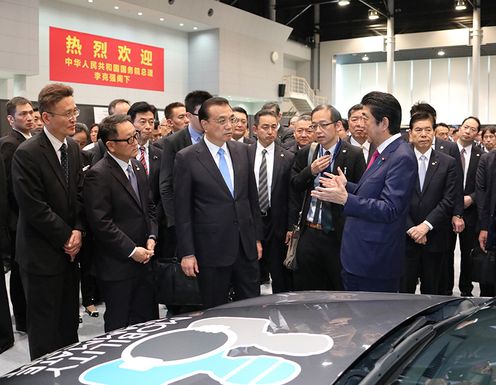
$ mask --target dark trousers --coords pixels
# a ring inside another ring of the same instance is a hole
[[[144,322],[158,318],[158,305],[155,299],[152,274],[150,269],[144,269],[144,271],[137,274],[135,277],[124,280],[114,281],[99,281],[101,293],[105,302],[106,308],[104,315],[104,330],[107,332],[138,323]]]
[[[229,290],[232,284],[235,294],[235,300],[239,300],[260,296],[259,269],[258,260],[249,260],[244,254],[240,246],[240,252],[233,265],[217,267],[207,266],[199,266],[198,280],[203,303],[205,309],[221,305],[227,303],[229,299]]]
[[[287,247],[284,243],[284,240],[277,236],[275,234],[270,215],[263,217],[264,233],[264,241],[262,241],[263,251],[260,267],[261,269],[265,265],[272,279],[272,292],[277,293],[286,292],[291,290],[291,273],[283,264],[285,257]],[[263,275],[261,271],[261,277],[263,280]]]
[[[404,273],[401,280],[400,292],[407,293],[415,293],[418,279],[420,278],[420,290],[422,294],[439,294],[439,279],[441,272],[443,257],[443,253],[439,252],[430,252],[426,250],[424,246],[415,244],[407,247]]]
[[[294,283],[294,290],[342,290],[340,254],[340,243],[335,232],[325,233],[321,230],[306,227],[303,231],[299,240],[296,253],[297,263],[297,268],[293,273]]]
[[[14,337],[11,319],[8,299],[5,281],[5,276],[3,270],[3,265],[1,265],[2,270],[0,272],[0,353],[1,353],[11,347],[14,343]]]
[[[380,279],[373,278],[369,277],[361,277],[350,273],[342,269],[342,275],[343,283],[345,290],[352,291],[358,291],[381,292],[399,292],[400,278]]]
[[[96,304],[100,301],[96,278],[93,269],[93,244],[94,240],[88,237],[87,237],[79,254],[79,258],[81,271],[81,287],[82,305],[85,307]]]
[[[27,308],[27,322],[28,340],[31,360],[78,341],[79,313],[79,269],[77,263],[67,263],[64,272],[51,276],[31,274],[21,269],[21,276],[25,292]]]
[[[26,331],[26,301],[25,296],[18,264],[15,260],[15,247],[16,233],[11,231],[11,267],[11,272],[9,289],[13,312],[15,318],[16,328],[19,331]]]

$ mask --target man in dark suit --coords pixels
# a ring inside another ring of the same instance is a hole
[[[413,115],[410,121],[410,138],[418,164],[418,177],[414,193],[413,192],[407,223],[407,234],[405,270],[401,284],[401,292],[415,293],[417,282],[419,278],[421,283],[420,290],[422,294],[439,294],[439,283],[442,270],[443,257],[447,251],[450,232],[450,222],[456,195],[456,163],[454,158],[432,149],[432,141],[434,134],[434,118],[426,112],[420,112]]]
[[[404,262],[406,234],[406,220],[417,176],[417,163],[411,147],[401,138],[400,130],[401,116],[401,106],[393,95],[380,92],[371,92],[364,96],[361,103],[363,107],[362,113],[369,138],[377,147],[370,161],[367,169],[358,183],[347,182],[342,170],[337,177],[321,180],[325,187],[317,187],[312,196],[325,200],[344,205],[343,213],[346,217],[341,250],[341,260],[343,267],[343,283],[346,290],[393,292],[398,292]]]
[[[294,154],[284,149],[275,142],[277,130],[277,118],[271,111],[261,110],[255,114],[253,130],[258,140],[256,144],[250,146],[250,159],[254,171],[259,197],[259,201],[263,225],[264,236],[262,241],[263,253],[260,261],[262,270],[262,262],[272,278],[272,290],[274,294],[291,290],[291,273],[283,265],[287,244],[289,240],[288,228],[289,202],[289,186],[291,169],[293,162]]]
[[[279,104],[275,102],[270,102],[262,105],[262,110],[269,110],[273,112],[277,117],[278,123],[277,140],[278,144],[284,145],[286,143],[294,140],[294,132],[293,128],[289,127],[284,128],[281,124],[282,116],[282,112],[281,112]]]
[[[306,114],[297,117],[294,123],[294,140],[286,142],[283,147],[295,154],[301,149],[310,144],[314,142],[316,138],[316,133],[314,129],[310,127],[312,123],[311,120],[311,116]]]
[[[0,157],[0,269],[0,354],[2,353],[14,345],[14,337],[10,313],[9,304],[5,282],[5,275],[3,269],[3,258],[9,255],[11,249],[8,223],[9,205],[7,189],[7,181],[3,158]]]
[[[362,110],[363,106],[360,104],[356,104],[349,109],[348,114],[349,131],[351,135],[347,136],[347,141],[351,144],[360,148],[363,154],[366,165],[367,164],[375,151],[376,147],[374,144],[369,141],[367,133],[365,127],[362,115]]]
[[[22,97],[15,97],[7,102],[7,118],[12,129],[6,136],[0,139],[0,154],[5,164],[5,168],[8,192],[9,210],[7,217],[10,231],[10,239],[11,243],[10,256],[11,271],[10,282],[10,295],[15,319],[16,327],[18,331],[26,332],[26,302],[19,270],[19,266],[15,260],[16,251],[15,246],[17,221],[19,209],[13,191],[11,168],[12,160],[15,152],[19,145],[31,137],[31,132],[34,127],[34,113],[32,105],[30,101]]]
[[[338,167],[345,173],[348,180],[355,182],[359,180],[365,169],[365,163],[360,149],[340,139],[338,135],[338,129],[342,127],[341,115],[337,109],[330,105],[319,105],[312,111],[311,118],[312,122],[311,129],[316,132],[316,139],[319,144],[316,148],[309,163],[309,157],[310,145],[298,152],[293,166],[291,186],[300,198],[296,205],[298,211],[304,205],[302,215],[304,225],[296,253],[298,267],[294,272],[294,287],[298,290],[342,290],[340,254],[342,231],[345,219],[342,213],[342,206],[337,204],[325,202],[311,196],[311,192],[320,184],[320,179],[324,172],[332,172],[337,173]]]
[[[474,117],[467,117],[462,123],[459,130],[460,135],[456,144],[460,154],[463,179],[463,211],[464,229],[459,234],[453,233],[451,239],[451,247],[450,254],[454,253],[457,234],[459,238],[461,256],[460,267],[459,288],[462,296],[471,296],[473,287],[471,280],[471,251],[477,239],[478,223],[478,217],[476,201],[475,197],[476,193],[476,174],[479,161],[484,152],[478,147],[474,145],[475,138],[480,130],[480,122],[478,118]]]
[[[226,98],[211,98],[204,102],[199,111],[199,118],[205,133],[204,139],[199,143],[184,149],[177,154],[174,172],[175,200],[175,212],[178,246],[178,254],[184,274],[193,277],[198,276],[203,303],[206,308],[219,305],[227,302],[230,284],[234,287],[237,300],[260,295],[258,260],[262,254],[261,240],[262,236],[261,218],[255,179],[253,171],[250,167],[248,146],[231,140],[232,134],[232,127],[236,120]]]
[[[153,281],[150,260],[154,253],[157,230],[155,219],[155,208],[153,203],[145,170],[141,163],[134,158],[137,154],[137,141],[139,134],[126,115],[114,115],[104,119],[100,125],[100,137],[108,149],[106,156],[89,170],[85,176],[84,189],[85,207],[89,225],[95,237],[94,249],[97,276],[106,306],[104,317],[106,332],[140,322],[148,321],[157,317],[157,307],[153,294]]]
[[[240,107],[232,107],[234,115],[238,120],[238,122],[233,128],[233,134],[232,139],[246,144],[255,144],[256,140],[252,138],[246,136],[248,129],[248,116],[247,112],[244,108]]]
[[[76,257],[81,247],[84,229],[82,195],[82,169],[79,145],[66,136],[74,134],[76,121],[79,111],[74,102],[73,89],[63,84],[57,83],[47,85],[41,90],[38,98],[41,115],[45,125],[43,132],[21,144],[15,152],[12,164],[12,176],[14,191],[19,208],[16,244],[16,258],[19,264],[27,303],[27,322],[28,338],[31,358],[34,359],[59,348],[78,341],[77,331],[79,323],[79,271]]]

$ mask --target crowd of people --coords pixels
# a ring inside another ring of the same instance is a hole
[[[267,102],[252,119],[242,107],[231,106],[228,100],[200,90],[190,92],[183,102],[173,102],[164,108],[165,119],[158,121],[157,108],[145,101],[112,100],[107,117],[89,127],[77,120],[79,112],[71,86],[55,82],[42,88],[36,104],[20,96],[7,102],[7,117],[12,130],[0,140],[0,207],[2,250],[10,270],[10,291],[16,330],[27,333],[32,360],[78,340],[80,293],[86,314],[98,318],[98,303],[105,302],[104,327],[107,331],[158,318],[157,263],[177,259],[185,276],[197,280],[203,309],[260,295],[260,284],[270,281],[274,294],[294,290],[341,290],[415,293],[420,283],[420,293],[452,295],[454,284],[454,251],[458,237],[461,254],[459,289],[463,296],[472,296],[471,254],[474,247],[485,251],[495,249],[496,163],[496,127],[481,127],[478,117],[468,116],[457,129],[436,121],[436,110],[426,102],[413,105],[408,130],[401,130],[402,111],[394,95],[371,91],[343,117],[333,105],[320,105],[307,113],[292,117],[284,127],[280,105]],[[14,344],[13,329],[4,282],[0,282],[0,353]],[[288,243],[298,234],[295,269],[290,270],[284,266]],[[170,315],[199,308],[165,303]],[[495,296],[494,284],[481,284],[481,296]]]

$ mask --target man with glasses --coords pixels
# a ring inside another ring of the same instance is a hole
[[[174,172],[175,200],[175,212],[178,246],[177,251],[184,273],[191,277],[198,277],[203,306],[207,308],[227,303],[230,285],[234,286],[235,300],[258,296],[260,292],[258,259],[262,256],[262,231],[256,184],[253,170],[250,166],[248,146],[231,140],[233,127],[238,122],[225,98],[215,97],[204,102],[199,110],[199,118],[206,135],[201,142],[184,149],[177,154]]]
[[[158,314],[158,308],[154,298],[153,278],[150,260],[153,256],[157,234],[157,225],[155,219],[155,208],[151,196],[144,166],[135,158],[138,152],[139,133],[126,115],[114,115],[104,119],[100,124],[100,137],[106,146],[108,151],[104,158],[91,168],[85,176],[84,187],[85,208],[89,226],[95,238],[94,250],[96,273],[106,306],[104,317],[106,332],[156,318]]]
[[[350,180],[357,182],[360,178],[365,169],[365,163],[360,149],[338,138],[337,129],[342,126],[341,116],[338,110],[330,105],[319,105],[311,112],[311,124],[309,128],[315,131],[317,144],[313,156],[309,159],[310,146],[306,146],[296,154],[295,160],[292,171],[291,186],[298,198],[292,211],[299,211],[303,205],[302,216],[302,230],[296,253],[298,267],[294,272],[294,289],[299,290],[342,290],[341,276],[340,249],[344,219],[341,205],[325,202],[311,196],[311,192],[320,187],[320,179],[328,173],[337,173],[339,167]]]
[[[83,177],[79,146],[71,138],[67,138],[75,133],[76,118],[80,113],[74,101],[72,88],[64,84],[56,83],[45,86],[40,92],[38,99],[41,116],[45,124],[43,132],[20,145],[15,152],[12,164],[12,177],[14,193],[19,207],[16,244],[16,257],[19,264],[27,303],[27,321],[28,339],[31,359],[37,358],[45,354],[78,341],[79,309],[79,271],[76,258],[82,245],[84,229],[83,223],[82,186]]]
[[[0,139],[0,154],[5,164],[6,180],[8,191],[9,211],[7,220],[9,225],[11,247],[10,252],[11,273],[10,280],[10,294],[17,331],[26,332],[26,303],[18,264],[15,259],[16,251],[15,245],[18,214],[18,206],[13,191],[11,168],[12,160],[15,152],[19,145],[32,137],[31,133],[35,126],[34,111],[31,102],[23,97],[15,97],[7,102],[6,108],[8,121],[12,129],[7,135]]]
[[[366,163],[368,163],[373,154],[375,150],[375,145],[370,142],[364,125],[362,114],[362,110],[363,106],[360,104],[356,104],[349,109],[348,114],[349,131],[351,135],[347,139],[348,142],[353,145],[361,148]]]
[[[342,273],[344,289],[354,291],[398,292],[403,268],[405,252],[405,236],[406,220],[412,194],[417,176],[417,161],[411,148],[401,137],[400,129],[401,119],[401,106],[393,95],[375,91],[364,96],[361,102],[363,106],[362,115],[369,138],[377,147],[362,177],[358,183],[349,182],[341,169],[338,175],[320,180],[324,186],[312,192],[312,196],[317,198],[344,206],[343,213],[346,217],[341,248]]]

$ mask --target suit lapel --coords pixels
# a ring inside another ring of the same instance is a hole
[[[106,154],[105,157],[106,160],[109,165],[111,173],[124,188],[130,195],[139,207],[142,207],[132,187],[128,178],[125,173],[122,169],[113,158]],[[136,174],[137,167],[133,164],[133,168]]]
[[[274,192],[276,185],[276,181],[278,180],[278,176],[282,167],[282,164],[284,160],[284,155],[281,148],[277,145],[275,145],[274,152],[274,160],[272,178],[271,188],[271,192]]]
[[[46,150],[43,153],[45,157],[46,157],[56,176],[63,188],[67,191],[68,187],[63,174],[63,170],[57,155],[50,141],[44,132],[43,132],[38,135],[42,135],[42,140],[40,140],[40,145]]]
[[[219,169],[208,148],[203,140],[196,146],[197,157],[199,161],[204,167],[207,171],[214,179],[223,189],[227,193],[232,197],[231,193],[229,190]],[[233,166],[233,170],[237,170],[235,168],[236,160],[233,156],[233,151],[230,151],[230,155],[232,160]],[[234,186],[236,186],[236,173],[235,171],[234,180]]]
[[[423,186],[422,193],[423,195],[427,190],[429,185],[432,180],[438,169],[439,163],[436,156],[435,151],[432,151],[429,161]]]
[[[10,133],[10,134],[15,140],[19,142],[19,144],[25,141],[26,139],[21,133],[13,129],[12,129]]]
[[[346,145],[343,141],[340,147],[339,152],[336,156],[336,158],[332,169],[332,173],[334,174],[338,174],[337,169],[339,167],[341,168],[343,172],[345,172],[344,167],[343,165],[346,164],[348,149]]]
[[[243,170],[241,165],[247,163],[242,161],[241,156],[237,148],[234,143],[229,141],[227,145],[230,155],[232,163],[234,180],[233,184],[234,190],[234,197],[236,197],[237,192],[240,191],[240,184],[242,184],[242,174]],[[230,197],[232,196],[219,170],[219,173],[221,176],[223,184],[228,192]]]

